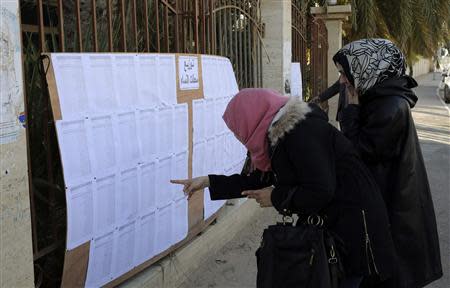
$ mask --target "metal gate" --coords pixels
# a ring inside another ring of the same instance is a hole
[[[321,19],[315,18],[311,18],[310,24],[311,34],[311,65],[310,78],[312,90],[312,97],[316,97],[327,88],[328,58],[328,51],[327,30],[324,21]]]
[[[292,62],[300,62],[302,71],[303,89],[304,100],[308,101],[317,96],[327,88],[327,55],[328,51],[327,30],[323,20],[315,18],[309,14],[309,10],[313,2],[305,0],[292,0]]]
[[[293,0],[292,3],[292,62],[299,62],[304,73],[301,74],[304,82],[306,78],[306,72],[310,63],[308,56],[308,42],[307,23],[308,15],[307,11],[308,7],[305,1],[299,0]],[[305,85],[302,86],[305,87]]]
[[[261,34],[262,30],[260,0],[81,0],[20,0],[22,29],[28,135],[31,214],[32,218],[33,253],[35,266],[35,287],[51,287],[58,286],[62,272],[66,234],[66,216],[65,197],[59,152],[56,140],[56,135],[44,79],[46,70],[40,63],[41,52],[156,52],[213,54],[230,57],[240,88],[262,86]]]

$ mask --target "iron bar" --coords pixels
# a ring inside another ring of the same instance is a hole
[[[231,56],[233,60],[236,64],[237,62],[237,54],[236,54],[234,49],[233,48],[238,45],[237,41],[233,41],[235,40],[234,30],[235,32],[234,26],[233,26],[235,22],[235,14],[233,9],[229,8],[227,15],[229,16],[227,20],[228,22],[226,25],[228,28],[230,32],[227,36],[229,41],[229,47],[228,47],[230,58]],[[234,66],[235,72],[237,72],[236,69],[237,66]],[[225,12],[228,10],[222,10]]]
[[[64,52],[65,52],[65,46],[64,27],[64,18],[62,0],[58,0],[57,5],[58,17],[59,45],[59,51]]]
[[[98,46],[97,27],[97,23],[96,0],[91,0],[92,8],[92,28],[93,32],[92,36],[93,36],[94,51],[97,52],[98,52]]]
[[[159,12],[159,0],[154,0],[155,4],[155,8],[156,26],[156,38],[157,48],[157,52],[159,52],[161,51],[160,46],[160,35]]]
[[[149,36],[150,38],[149,31],[149,26],[148,7],[148,0],[143,0],[144,6],[144,12],[145,34],[145,50],[146,52],[150,52],[150,43]]]
[[[178,54],[180,52],[179,47],[180,38],[179,27],[179,8],[178,4],[179,0],[175,0],[175,11],[176,9],[175,16],[175,50]]]
[[[66,242],[62,241],[57,241],[33,254],[33,261],[39,260],[41,258],[55,251],[56,250]]]
[[[164,18],[164,26],[165,36],[166,52],[169,53],[170,51],[170,41],[169,34],[170,36],[169,29],[169,9],[167,4],[165,4],[164,13],[165,11]],[[164,1],[161,2],[164,3]]]
[[[132,0],[132,25],[134,40],[135,48],[135,52],[138,52],[139,50],[138,40],[137,21],[137,7],[136,0]]]
[[[227,49],[226,51],[227,46],[225,41],[224,40],[224,35],[226,34],[226,28],[228,31],[228,28],[225,20],[228,15],[222,11],[216,13],[218,21],[219,21],[218,26],[220,27],[224,27],[225,29],[220,29],[216,36],[218,38],[217,41],[219,49],[219,52],[217,52],[221,55],[227,55]]]
[[[39,47],[41,52],[46,52],[45,36],[44,31],[44,21],[43,16],[44,18],[43,11],[43,0],[38,0],[37,5],[37,10],[39,25]]]
[[[176,14],[177,12],[176,8],[174,8],[170,3],[169,4],[167,0],[160,0],[162,4],[163,4],[170,10],[174,13]]]
[[[200,53],[199,46],[199,31],[198,27],[199,25],[198,21],[199,16],[198,5],[198,0],[194,0],[194,9],[195,13],[194,26],[194,37],[195,49],[195,53],[198,54]]]
[[[232,9],[233,13],[233,16],[231,28],[234,32],[235,46],[234,44],[235,50],[235,55],[234,59],[235,63],[235,71],[237,78],[239,87],[242,87],[240,79],[240,75],[239,58],[239,45],[238,41],[237,28],[236,24],[238,19],[236,17],[238,8],[237,5],[237,0],[234,0],[234,9]]]
[[[201,50],[203,54],[206,54],[206,18],[205,13],[206,15],[205,7],[205,3],[203,0],[199,3],[201,3],[201,7],[202,7],[201,11],[202,23],[202,45]]]
[[[244,38],[243,42],[244,48],[245,53],[243,53],[243,59],[244,65],[243,63],[244,69],[243,67],[244,77],[244,85],[245,87],[249,87],[248,74],[248,60],[246,48],[248,49],[247,29],[247,18],[245,15],[242,24],[243,26],[242,35],[243,33],[242,38]],[[247,1],[243,1],[244,11],[248,12],[247,11]]]
[[[187,52],[185,42],[186,44],[186,32],[185,27],[188,27],[188,25],[185,26],[186,18],[185,14],[186,8],[186,4],[185,0],[181,0],[181,37],[181,50],[184,54],[185,53]]]
[[[125,5],[124,0],[120,0],[120,5],[121,23],[121,37],[122,51],[127,52],[127,48],[126,27],[126,22]]]
[[[113,0],[108,0],[107,3],[107,9],[108,27],[108,43],[109,51],[112,52],[114,51],[113,39],[113,35],[112,18],[112,5],[111,1]]]
[[[209,22],[208,20],[209,27],[209,48],[208,52],[209,54],[213,54],[214,48],[214,42],[215,42],[213,38],[214,33],[213,32],[213,10],[214,0],[211,0],[207,3],[209,4],[208,9],[209,7]]]
[[[80,5],[80,0],[75,0],[75,4],[76,20],[76,27],[77,35],[79,50],[81,52],[83,52],[83,45],[81,28],[81,24]]]

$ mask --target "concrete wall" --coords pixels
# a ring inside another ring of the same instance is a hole
[[[328,53],[328,73],[328,77],[327,82],[329,87],[337,81],[339,77],[339,73],[332,59],[335,54],[342,46],[342,35],[343,31],[342,26],[342,20],[338,19],[339,20],[328,20],[325,22],[328,33],[328,46],[329,44]],[[335,120],[337,112],[338,104],[338,97],[336,96],[328,100],[328,105],[329,109],[328,113],[329,117],[329,122],[338,128],[339,126],[338,122]]]
[[[0,0],[0,49],[1,53],[0,74],[0,152],[0,287],[34,287],[33,260],[31,234],[30,207],[28,184],[26,134],[22,123],[24,115],[24,103],[20,32],[19,0]]]
[[[431,71],[432,71],[433,65],[432,61],[429,59],[424,58],[420,58],[418,62],[416,62],[413,66],[413,76],[415,77],[427,74]],[[409,73],[408,69],[407,72],[408,73]]]
[[[262,21],[265,25],[265,34],[263,39],[263,43],[265,50],[263,48],[263,87],[268,88],[272,88],[284,94],[286,81],[290,82],[290,69],[292,56],[291,23],[291,1],[269,0],[263,0],[261,6]],[[267,56],[265,53],[267,50]]]

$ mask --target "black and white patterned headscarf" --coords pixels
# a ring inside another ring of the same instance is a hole
[[[404,75],[406,70],[405,58],[401,50],[390,41],[385,39],[362,39],[348,44],[338,51],[333,58],[334,62],[340,64],[343,68],[346,76],[362,96],[368,90],[377,84],[391,78],[395,78]]]

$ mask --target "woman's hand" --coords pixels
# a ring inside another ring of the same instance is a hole
[[[249,197],[247,198],[255,199],[257,203],[259,203],[261,208],[262,207],[272,207],[273,205],[271,201],[271,195],[274,188],[273,186],[270,186],[265,188],[257,190],[250,190],[242,192],[242,195]]]
[[[184,195],[188,196],[188,200],[193,194],[193,193],[199,190],[209,187],[209,177],[207,176],[200,176],[202,177],[191,178],[193,179],[175,180],[171,180],[170,182],[174,184],[179,184],[184,185],[183,189]]]
[[[346,87],[346,94],[348,102],[348,104],[352,104],[359,105],[359,96],[357,91],[351,84],[347,84]]]

